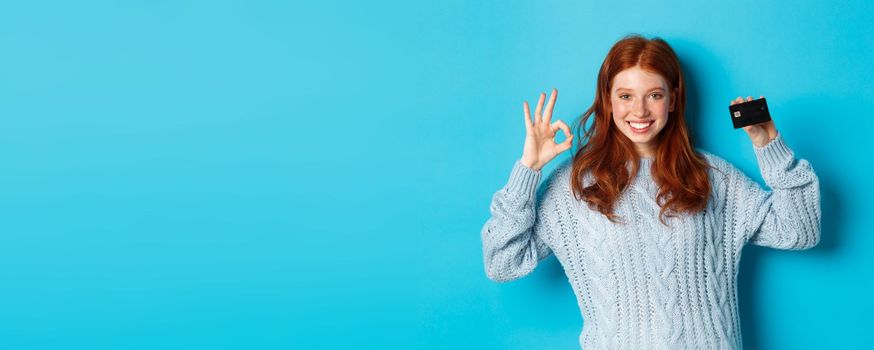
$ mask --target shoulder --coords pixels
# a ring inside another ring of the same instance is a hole
[[[550,186],[554,186],[559,185],[566,182],[570,178],[570,174],[572,170],[573,162],[573,158],[569,157],[558,161],[555,167],[546,177],[546,184]]]
[[[719,156],[718,156],[711,152],[701,149],[696,149],[697,152],[704,157],[710,167],[708,169],[708,174],[710,177],[713,184],[717,186],[729,179],[746,176],[740,169],[730,162]]]
[[[569,186],[570,173],[572,172],[573,158],[566,158],[562,160],[557,160],[557,163],[551,172],[545,175],[545,179],[540,187],[541,193],[548,196],[552,196],[556,193],[562,193],[567,190],[568,190]]]
[[[732,165],[728,161],[717,155],[704,149],[696,148],[696,152],[704,158],[710,166],[717,168],[719,170],[726,170]]]

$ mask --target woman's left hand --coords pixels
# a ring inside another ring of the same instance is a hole
[[[777,131],[773,120],[770,121],[743,127],[743,129],[749,136],[753,143],[757,147],[763,147],[776,137]],[[743,98],[740,96],[731,102],[731,105],[745,102]],[[746,102],[753,100],[751,96],[747,96]],[[763,98],[763,95],[758,98]]]

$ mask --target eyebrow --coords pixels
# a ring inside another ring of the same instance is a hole
[[[661,90],[663,91],[666,90],[661,87],[653,87],[655,88],[651,88],[647,91]],[[632,91],[633,91],[632,89],[624,88],[617,88],[616,90],[617,92],[621,90]]]

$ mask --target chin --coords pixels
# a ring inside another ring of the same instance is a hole
[[[628,131],[624,133],[626,137],[635,143],[648,143],[655,139],[656,134],[649,133],[641,135],[642,134],[636,134],[631,131]]]

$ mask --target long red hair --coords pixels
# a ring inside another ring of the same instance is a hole
[[[576,198],[587,202],[589,206],[605,215],[612,222],[617,223],[619,216],[613,213],[615,203],[639,169],[640,159],[632,143],[614,124],[611,111],[610,94],[613,79],[621,71],[639,65],[644,70],[660,74],[667,82],[671,91],[677,90],[673,111],[669,113],[666,124],[656,137],[656,147],[651,173],[659,188],[656,200],[661,207],[659,219],[665,226],[664,217],[674,217],[683,212],[693,214],[702,210],[706,207],[711,187],[707,173],[708,164],[702,155],[694,150],[684,117],[685,103],[685,85],[679,61],[673,49],[661,38],[646,39],[636,34],[624,37],[613,45],[602,64],[598,75],[596,94],[593,104],[581,117],[577,126],[578,139],[581,146],[574,156],[571,173],[573,191]],[[583,174],[590,170],[594,180],[590,186],[584,187]],[[591,126],[586,128],[590,116],[594,116]],[[626,165],[631,161],[631,169]]]

